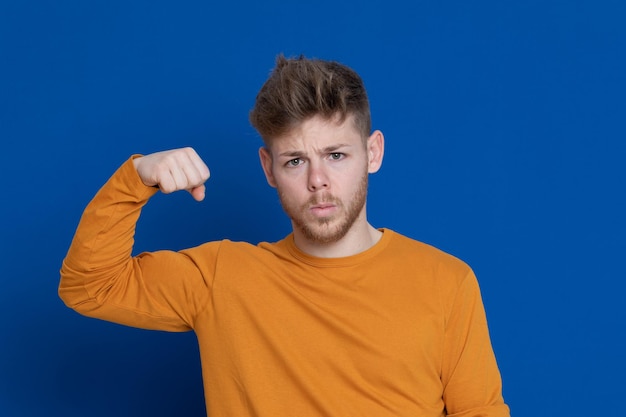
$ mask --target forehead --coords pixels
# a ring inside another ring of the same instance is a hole
[[[282,152],[292,150],[301,150],[329,148],[329,146],[344,145],[351,146],[364,142],[359,131],[356,127],[352,116],[346,117],[342,123],[336,118],[326,119],[320,116],[315,116],[306,120],[279,137],[274,138],[268,143],[268,147],[274,152]]]

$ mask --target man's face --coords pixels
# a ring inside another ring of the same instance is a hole
[[[261,161],[269,183],[276,188],[283,208],[292,221],[294,232],[313,244],[323,244],[336,242],[345,236],[354,226],[366,226],[365,207],[368,179],[368,172],[374,172],[378,167],[372,168],[370,161],[370,138],[366,143],[355,127],[351,116],[340,124],[333,120],[326,120],[315,116],[287,134],[273,140],[269,147],[260,150]]]

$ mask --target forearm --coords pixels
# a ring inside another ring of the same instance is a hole
[[[137,174],[131,160],[123,164],[99,191],[86,208],[80,221],[75,235],[61,269],[61,279],[59,289],[59,295],[68,306],[86,315],[94,308],[98,301],[111,286],[113,281],[125,274],[131,273],[134,264],[131,256],[134,240],[135,226],[143,206],[157,190],[143,185]]]

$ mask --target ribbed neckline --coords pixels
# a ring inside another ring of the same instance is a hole
[[[383,233],[379,241],[369,249],[354,255],[336,258],[322,258],[313,256],[305,253],[298,248],[295,243],[293,233],[289,235],[285,238],[286,248],[293,257],[302,262],[315,267],[327,268],[346,267],[361,264],[364,260],[369,259],[377,255],[387,247],[394,234],[392,230],[384,228],[378,229]]]

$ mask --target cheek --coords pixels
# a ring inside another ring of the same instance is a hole
[[[287,190],[296,191],[303,187],[306,189],[306,178],[304,170],[292,169],[288,170],[274,169],[273,172],[273,178],[276,188],[279,188],[283,190]]]
[[[276,188],[278,193],[283,200],[291,202],[292,201],[297,200],[297,196],[299,195],[298,187],[294,186],[293,182],[287,181],[283,178],[275,178],[276,182],[275,188]]]

